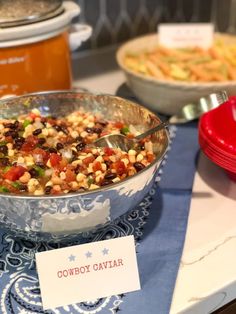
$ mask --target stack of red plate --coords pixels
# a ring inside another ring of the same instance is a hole
[[[217,108],[206,113],[201,117],[199,124],[199,143],[201,148],[208,158],[221,167],[225,169],[229,176],[232,180],[236,181],[236,96],[234,96],[229,98],[229,100],[218,107]]]

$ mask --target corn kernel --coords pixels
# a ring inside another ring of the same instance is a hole
[[[141,154],[138,154],[136,158],[137,163],[138,162],[141,162],[144,158],[145,157]]]
[[[76,177],[76,179],[78,182],[82,182],[86,177],[84,174],[80,173],[78,173]]]
[[[8,152],[8,156],[10,157],[14,156],[15,152],[13,149],[9,149]]]
[[[102,156],[98,156],[96,159],[96,161],[103,162],[103,157]]]
[[[128,151],[128,155],[130,156],[134,156],[138,153],[134,150],[132,149]]]

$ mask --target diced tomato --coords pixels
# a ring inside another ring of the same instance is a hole
[[[66,158],[62,158],[62,159],[56,167],[61,171],[64,171],[68,164],[68,160]]]
[[[131,138],[131,139],[135,137],[134,134],[130,133],[129,132],[126,136],[129,138]]]
[[[49,118],[47,118],[47,122],[53,126],[56,125],[56,120]]]
[[[91,151],[91,148],[86,148],[86,146],[83,150],[83,152],[89,154],[87,153],[91,153],[92,149]]]
[[[114,150],[113,149],[109,147],[105,147],[104,150],[105,155],[110,156],[114,154]]]
[[[6,138],[5,136],[5,141],[8,143],[13,143],[13,138],[11,136],[7,136]]]
[[[95,160],[94,156],[90,156],[83,159],[83,164],[88,165],[94,161]]]
[[[27,137],[24,144],[22,145],[21,150],[27,152],[29,152],[33,150],[38,143],[38,138],[35,136],[31,135]]]
[[[30,112],[28,116],[33,120],[35,120],[35,118],[40,117],[40,116],[32,112],[31,113]]]
[[[61,187],[62,191],[66,190],[70,190],[71,188],[69,184],[65,182],[64,181],[61,185]]]
[[[44,150],[40,148],[35,148],[32,153],[33,156],[36,160],[37,162],[38,158],[38,156],[37,158],[38,155],[40,160],[40,155],[42,160],[45,164],[48,161],[50,154]]]
[[[151,161],[152,163],[154,159],[154,155],[151,153],[152,154],[148,153],[147,156],[147,161],[151,163]]]
[[[50,162],[52,167],[54,167],[58,166],[60,162],[62,159],[62,157],[56,153],[51,153],[50,156]]]
[[[95,172],[103,169],[102,168],[100,161],[99,163],[99,161],[95,161],[93,164],[93,171]]]
[[[118,121],[114,123],[114,126],[119,129],[123,128],[124,127],[124,123],[119,121]]]
[[[116,170],[116,173],[120,175],[124,173],[126,173],[126,167],[123,161],[117,161],[112,164],[112,168]]]
[[[4,178],[11,181],[15,181],[19,179],[27,170],[27,169],[21,166],[15,166],[11,167],[4,175]]]
[[[66,177],[66,182],[71,182],[76,180],[76,174],[71,169],[67,169],[65,173]]]

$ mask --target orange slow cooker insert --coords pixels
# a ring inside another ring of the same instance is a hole
[[[14,0],[14,8],[13,13],[0,16],[0,97],[11,95],[18,95],[37,91],[70,89],[72,82],[72,76],[70,54],[70,46],[76,49],[82,42],[90,37],[92,28],[87,25],[74,24],[72,29],[71,22],[72,18],[78,15],[80,11],[79,6],[70,1],[66,1],[60,4],[57,0],[52,8],[52,2],[47,0],[38,0],[37,3],[41,2],[41,6],[36,6],[37,12],[33,11],[34,6],[29,6],[32,0],[27,0],[23,8],[19,7],[23,1],[19,1],[19,6],[15,5],[18,1]],[[40,12],[39,8],[44,8],[44,12]],[[15,8],[19,8],[18,12]]]

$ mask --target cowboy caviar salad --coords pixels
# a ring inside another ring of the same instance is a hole
[[[135,130],[121,122],[104,120],[101,116],[80,110],[69,114],[63,118],[49,117],[43,117],[38,109],[33,109],[30,113],[20,116],[16,119],[0,120],[0,193],[9,193],[35,195],[53,195],[80,191],[91,190],[114,183],[133,175],[148,166],[155,158],[150,140],[146,139],[142,141],[134,148],[127,152],[106,147],[100,148],[91,145],[98,137],[113,133],[121,133],[129,137],[135,137]]]

